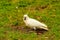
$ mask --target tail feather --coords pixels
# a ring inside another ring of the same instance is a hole
[[[48,30],[48,28],[44,28],[42,29]]]
[[[40,28],[48,31],[48,28],[46,27],[40,27]]]

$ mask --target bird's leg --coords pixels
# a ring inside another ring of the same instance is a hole
[[[32,29],[36,31],[36,27],[32,27],[34,28]]]

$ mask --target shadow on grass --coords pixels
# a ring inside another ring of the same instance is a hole
[[[19,31],[23,33],[32,33],[33,32],[37,34],[38,35],[43,34],[48,31],[44,30],[45,29],[38,29],[34,30],[30,28],[21,26],[16,26],[12,25],[11,27],[12,31],[16,31],[14,30]]]

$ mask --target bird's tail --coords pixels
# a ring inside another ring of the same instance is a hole
[[[48,28],[42,28],[45,29],[47,32],[48,30]]]
[[[46,27],[39,27],[41,28],[47,31],[48,31],[48,28]]]
[[[48,28],[45,24],[43,28],[44,29],[48,31]]]

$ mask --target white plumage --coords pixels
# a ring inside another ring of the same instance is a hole
[[[23,20],[26,25],[27,26],[34,29],[35,31],[36,29],[37,28],[48,30],[47,26],[44,24],[34,19],[28,17],[28,15],[24,15]]]

